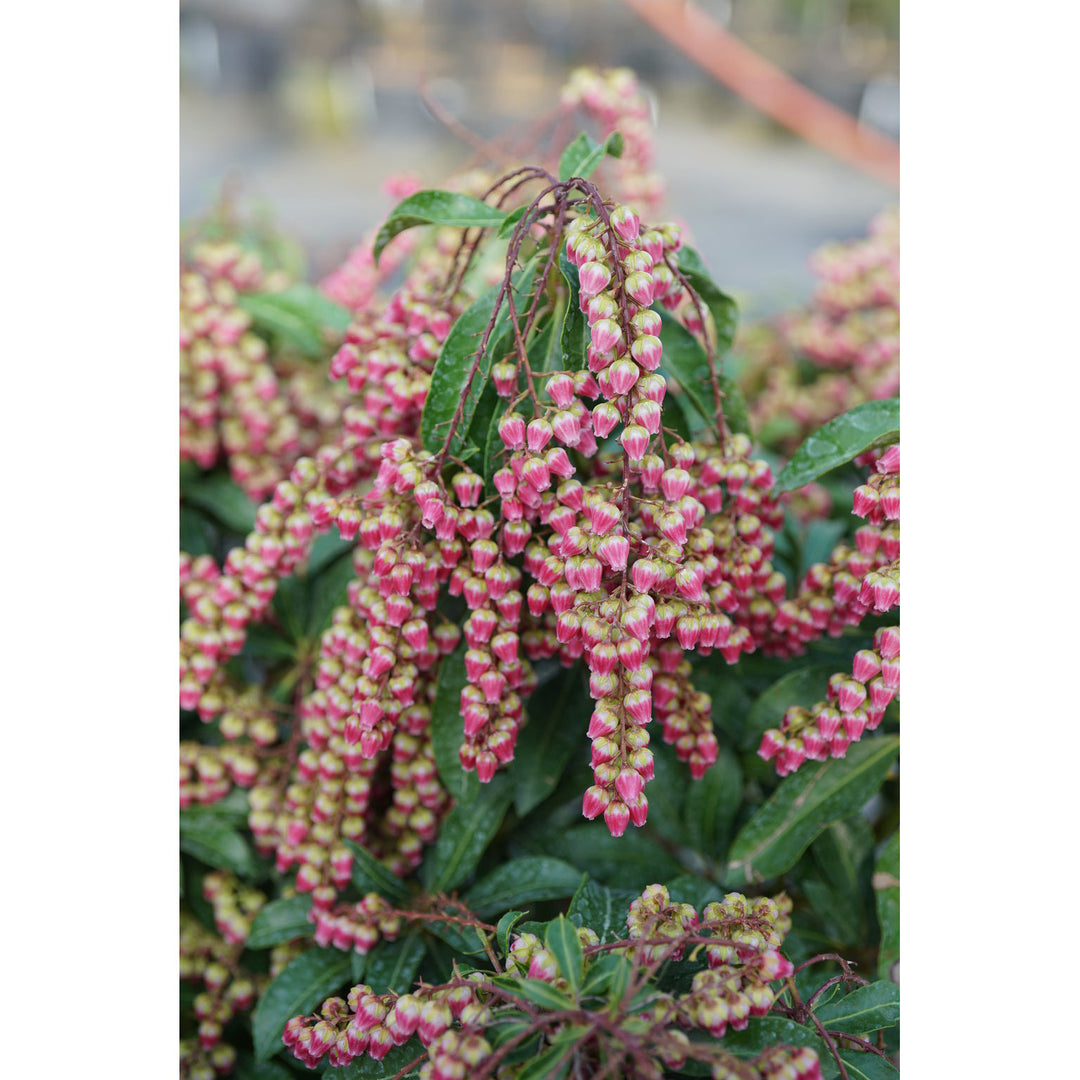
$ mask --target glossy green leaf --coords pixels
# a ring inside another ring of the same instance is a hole
[[[382,994],[392,990],[400,994],[408,992],[412,987],[426,948],[424,941],[419,931],[414,929],[394,941],[382,940],[369,955],[364,979],[376,994]]]
[[[213,535],[213,527],[199,511],[188,505],[180,505],[180,550],[194,557],[213,553],[214,548]]]
[[[392,903],[401,904],[408,899],[408,891],[402,880],[358,843],[345,838],[344,843],[353,855],[353,860],[351,876],[353,884],[363,893],[375,892]]]
[[[458,801],[468,801],[478,794],[481,786],[475,772],[466,773],[461,766],[459,750],[464,738],[463,722],[461,712],[461,693],[467,683],[464,660],[467,644],[463,639],[454,652],[444,658],[439,666],[435,696],[432,706],[431,733],[433,753],[441,781],[451,795]]]
[[[510,328],[509,307],[504,298],[492,324],[492,318],[502,293],[502,282],[491,287],[456,320],[443,345],[432,372],[430,384],[421,419],[421,435],[425,449],[434,453],[439,451],[446,441],[454,416],[460,415],[448,448],[450,453],[457,454],[465,443],[474,414],[496,357],[495,346],[506,329]],[[531,260],[527,266],[513,275],[512,288],[515,304],[520,315],[525,307],[537,265]],[[489,324],[493,326],[486,347],[477,360],[485,332]],[[477,370],[469,379],[475,362]]]
[[[886,446],[899,440],[899,397],[865,402],[830,421],[808,436],[776,478],[776,490],[780,492],[794,490],[817,479],[833,469],[850,461],[870,448]]]
[[[488,205],[470,195],[440,190],[425,190],[408,197],[395,207],[376,235],[373,252],[376,263],[388,243],[398,234],[416,226],[432,224],[462,228],[499,226],[507,216],[505,212]]]
[[[558,1039],[527,1064],[518,1075],[518,1080],[561,1080],[568,1074],[574,1049],[573,1043],[568,1040]]]
[[[583,132],[567,146],[560,158],[559,169],[559,180],[565,181],[575,177],[586,179],[592,174],[606,155],[619,158],[623,150],[623,136],[617,131],[608,136],[603,144],[599,144],[587,134]]]
[[[332,346],[325,332],[330,331],[331,339],[340,337],[352,320],[350,312],[327,297],[313,286],[302,282],[298,282],[281,291],[240,295],[237,304],[251,315],[256,331],[267,333],[310,359],[319,359],[329,354]]]
[[[550,923],[545,939],[545,946],[554,955],[559,972],[567,981],[570,995],[576,999],[582,982],[584,961],[582,947],[575,927],[561,914]]]
[[[345,554],[354,550],[357,546],[355,541],[347,541],[341,538],[340,533],[335,529],[316,536],[308,562],[307,576],[313,578],[341,558]]]
[[[233,872],[243,877],[253,877],[257,868],[252,850],[244,836],[222,818],[206,816],[194,816],[182,811],[180,815],[180,850],[211,866]]]
[[[836,668],[820,665],[812,665],[788,672],[757,698],[746,717],[740,747],[745,750],[758,750],[762,737],[767,730],[780,727],[784,713],[790,707],[798,706],[807,707],[826,699],[828,680]]]
[[[557,366],[558,370],[575,371],[585,369],[587,362],[587,352],[590,341],[590,333],[586,315],[580,308],[580,293],[578,269],[566,257],[565,251],[561,251],[559,257],[559,267],[569,293],[569,299],[563,313],[561,332],[559,338],[561,355]]]
[[[501,989],[517,997],[528,1000],[546,1009],[555,1010],[573,1009],[575,1003],[564,994],[557,990],[549,983],[536,979],[518,979],[511,976],[496,976],[490,980]]]
[[[483,917],[525,903],[573,896],[582,881],[582,872],[563,860],[546,856],[526,856],[511,860],[498,867],[475,884],[465,895],[465,899],[471,909]]]
[[[288,942],[298,938],[309,936],[313,933],[313,925],[307,918],[312,903],[310,895],[299,895],[294,897],[272,900],[259,910],[252,922],[251,929],[245,947],[252,949],[262,949]]]
[[[891,981],[882,980],[859,987],[845,996],[834,999],[815,1010],[817,1017],[827,1029],[841,1031],[851,1034],[862,1034],[893,1026],[899,1022],[900,1016],[899,986]]]
[[[836,938],[854,943],[862,941],[867,934],[869,921],[870,879],[869,858],[874,842],[872,829],[864,816],[858,813],[828,827],[811,845],[810,852],[815,866],[819,869],[831,893],[828,909],[814,905],[819,914],[828,914],[826,921],[839,929]]]
[[[850,1080],[893,1080],[900,1076],[900,1072],[891,1062],[874,1053],[845,1050],[840,1050],[840,1056],[845,1064]]]
[[[683,833],[692,848],[714,860],[722,857],[730,840],[735,817],[742,799],[743,785],[742,771],[732,751],[723,746],[716,762],[708,769],[702,779],[689,782],[683,809]]]
[[[672,376],[678,385],[678,392],[671,390],[669,395],[683,411],[692,433],[696,433],[706,428],[715,430],[717,419],[707,355],[703,347],[694,336],[663,308],[658,305],[653,308],[661,315],[662,323],[660,336],[663,348],[660,371],[667,376]],[[748,408],[742,392],[730,376],[718,371],[717,382],[723,397],[723,411],[729,427],[733,432],[750,433]]]
[[[833,1077],[839,1074],[834,1060],[825,1043],[812,1029],[788,1019],[776,1016],[767,1016],[763,1018],[752,1018],[744,1031],[728,1030],[723,1039],[723,1048],[741,1057],[754,1057],[773,1046],[782,1045],[810,1047],[818,1053],[824,1077]]]
[[[740,831],[731,848],[724,876],[724,885],[732,887],[761,882],[777,876],[792,867],[809,844],[827,825],[857,812],[877,791],[897,756],[900,741],[895,736],[869,739],[850,746],[846,758],[817,763],[807,762],[794,774],[784,779],[770,798]]]
[[[512,788],[505,773],[499,773],[489,783],[480,785],[476,794],[458,803],[443,822],[437,841],[429,851],[422,868],[422,881],[429,892],[442,892],[457,888],[470,877],[500,826],[513,797]]]
[[[428,1060],[425,1049],[417,1037],[413,1036],[405,1044],[392,1048],[385,1057],[378,1061],[365,1053],[355,1058],[347,1065],[335,1068],[327,1068],[323,1074],[324,1080],[391,1080],[398,1077],[402,1080],[412,1080],[418,1076],[422,1063]],[[417,1062],[415,1068],[405,1073],[401,1072],[413,1061]]]
[[[486,952],[484,936],[474,927],[464,925],[447,920],[425,919],[422,924],[424,929],[444,942],[457,954],[468,956],[475,956]],[[440,907],[434,914],[449,916],[469,917],[471,913],[475,913],[475,909],[459,907],[452,904],[448,904]]]
[[[181,501],[203,510],[232,532],[243,535],[254,530],[256,508],[254,504],[224,470],[216,470],[210,473],[194,476],[181,480]]]
[[[498,948],[501,954],[505,955],[509,950],[509,938],[514,926],[523,919],[527,913],[516,911],[508,911],[498,921],[496,936]]]
[[[582,989],[582,996],[606,996],[609,1001],[617,1002],[622,999],[630,982],[634,969],[630,960],[625,956],[609,952],[598,955],[589,966]]]
[[[556,787],[576,747],[587,753],[585,737],[592,708],[586,681],[579,665],[561,676],[542,686],[530,697],[526,705],[527,721],[519,736],[514,759],[508,770],[514,793],[515,809],[520,816],[527,814],[547,798]]]
[[[530,206],[525,205],[516,208],[508,213],[500,225],[495,235],[499,239],[505,239],[510,237],[518,224],[528,211]]]
[[[651,823],[640,829],[630,829],[620,838],[612,837],[601,820],[553,830],[541,821],[536,823],[536,831],[527,836],[527,847],[531,852],[553,855],[589,872],[594,879],[640,889],[655,881],[669,879],[678,875],[682,869],[677,859],[664,847]],[[580,813],[580,793],[577,797],[577,813]]]
[[[627,936],[627,918],[631,902],[640,895],[639,891],[609,888],[591,879],[586,879],[575,894],[568,910],[568,916],[581,915],[582,925],[595,931],[601,944],[623,939]]]
[[[716,285],[708,271],[699,253],[693,248],[684,244],[676,255],[679,269],[711,313],[717,336],[716,347],[718,355],[722,356],[730,349],[736,334],[738,319],[738,310],[736,302]]]
[[[271,983],[258,1002],[252,1015],[252,1031],[256,1061],[268,1060],[282,1045],[281,1040],[286,1022],[292,1017],[309,1013],[319,1004],[341,987],[348,980],[350,972],[350,958],[348,953],[333,949],[312,948],[293,960]]]
[[[709,902],[722,900],[725,891],[717,884],[690,874],[683,874],[665,883],[672,903],[686,903],[694,907],[700,912]]]
[[[343,554],[334,562],[325,567],[311,582],[310,587],[306,628],[306,633],[309,638],[314,639],[330,626],[333,613],[336,608],[346,605],[348,584],[357,576],[351,554]]]
[[[879,979],[894,979],[894,967],[899,961],[900,930],[899,915],[900,896],[899,833],[895,833],[889,841],[876,862],[872,882],[875,894],[878,921],[881,933],[877,972]]]

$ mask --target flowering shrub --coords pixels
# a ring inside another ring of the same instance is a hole
[[[582,133],[552,162],[460,176],[443,191],[397,182],[391,215],[316,292],[227,238],[190,245],[181,272],[181,723],[182,977],[186,982],[182,1075],[288,1076],[293,1064],[341,1077],[874,1077],[896,1072],[898,848],[895,822],[899,668],[899,456],[896,399],[868,401],[814,432],[778,473],[754,451],[745,399],[721,366],[735,331],[735,310],[677,226],[653,218],[659,196],[643,102],[631,75],[580,72],[571,80],[553,130],[582,111],[604,140]],[[826,474],[850,490],[854,513],[833,518],[807,486]]]

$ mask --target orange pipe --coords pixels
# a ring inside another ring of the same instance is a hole
[[[899,147],[896,142],[859,124],[854,118],[819,97],[738,40],[689,0],[622,0],[632,10],[722,84],[801,137],[882,182],[899,189]]]

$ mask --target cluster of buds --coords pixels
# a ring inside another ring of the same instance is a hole
[[[231,242],[203,242],[193,247],[190,264],[182,268],[180,286],[180,458],[193,461],[206,470],[212,467],[224,451],[234,481],[254,499],[265,498],[300,455],[321,444],[333,431],[340,414],[341,400],[321,375],[305,365],[272,355],[266,343],[251,330],[251,318],[237,303],[240,294],[265,289],[278,289],[287,283],[280,272],[266,273],[258,256]]]
[[[737,1065],[731,1062],[719,1062],[713,1065],[712,1080],[822,1080],[821,1062],[813,1049],[806,1047],[777,1046],[769,1048],[756,1058],[748,1062],[741,1062]]]
[[[180,590],[188,614],[180,627],[180,708],[198,711],[203,721],[211,721],[224,713],[226,702],[214,680],[219,668],[243,649],[248,625],[265,617],[280,580],[295,572],[309,556],[317,531],[327,529],[337,505],[334,496],[357,483],[373,470],[359,441],[347,435],[319,451],[315,458],[300,458],[294,465],[288,478],[277,483],[271,500],[258,508],[254,530],[246,537],[244,546],[231,549],[222,568],[209,556],[180,555]]]
[[[479,1032],[492,1015],[480,1003],[474,988],[461,979],[445,987],[423,986],[411,994],[376,994],[364,983],[351,988],[346,999],[331,998],[324,1002],[317,1016],[298,1016],[287,1021],[282,1040],[300,1061],[313,1068],[325,1057],[331,1066],[340,1067],[365,1054],[378,1061],[415,1035],[428,1050],[428,1074],[434,1080],[463,1080],[469,1070],[479,1067],[493,1051]]]
[[[899,385],[899,214],[895,209],[883,213],[871,223],[868,238],[844,244],[830,244],[815,253],[811,265],[819,280],[812,307],[780,318],[775,325],[757,324],[741,330],[738,345],[743,360],[741,382],[752,403],[755,426],[766,442],[774,442],[785,452],[791,453],[812,430],[864,401],[896,395]],[[817,378],[807,381],[799,365],[800,357],[823,370]]]
[[[602,71],[586,68],[574,70],[561,95],[562,107],[580,109],[596,121],[603,137],[617,131],[623,136],[623,150],[620,158],[611,164],[612,187],[623,201],[650,215],[657,211],[664,196],[665,186],[661,177],[652,171],[655,155],[655,141],[649,103],[632,71],[624,68]]]
[[[900,627],[886,627],[875,631],[874,648],[861,650],[855,654],[851,674],[837,673],[828,680],[827,699],[808,708],[792,707],[785,712],[779,729],[765,731],[758,753],[765,761],[774,760],[777,773],[782,777],[796,770],[806,760],[823,761],[829,758],[843,758],[851,744],[860,740],[865,732],[874,730],[881,724],[886,708],[899,691],[900,667]]]
[[[312,908],[309,916],[315,925],[313,937],[316,945],[323,947],[329,946],[346,951],[352,950],[361,955],[366,955],[381,940],[395,941],[402,928],[402,920],[378,893],[368,893],[360,902],[334,906],[336,891],[332,886],[320,886],[312,891]]]
[[[572,1023],[581,1028],[579,1043],[584,1060],[623,1070],[612,1074],[644,1079],[663,1076],[662,1066],[677,1070],[691,1057],[713,1063],[730,1059],[721,1046],[690,1040],[683,1029],[697,1027],[718,1038],[769,1012],[775,1000],[772,984],[791,975],[794,967],[777,951],[790,925],[791,904],[786,897],[749,899],[736,892],[706,906],[701,915],[689,904],[673,904],[665,887],[652,884],[629,906],[627,940],[602,946],[591,927],[577,928],[587,977],[591,965],[615,945],[637,979],[654,974],[663,962],[681,960],[688,949],[705,947],[709,967],[694,976],[689,991],[679,994],[651,993],[649,1007],[634,1009],[625,1001],[590,1004],[588,995],[581,999]],[[484,1037],[507,1011],[522,1020],[521,998],[491,972],[475,971],[466,978],[457,975],[439,987],[422,983],[413,992],[376,994],[366,985],[353,986],[346,998],[329,998],[314,1015],[293,1017],[285,1026],[283,1041],[298,1059],[313,1068],[323,1059],[337,1068],[365,1054],[378,1061],[415,1035],[428,1052],[418,1074],[428,1080],[464,1080],[468,1076],[518,1076],[518,1066],[505,1062]],[[512,935],[505,959],[506,977],[543,981],[565,994],[577,993],[561,975],[556,955],[531,933]],[[557,1037],[564,1024],[533,1005],[525,1022],[550,1041]],[[762,1076],[785,1076],[773,1068],[783,1057],[762,1055]],[[637,1048],[628,1051],[617,1031],[625,1023]],[[812,1077],[815,1058],[793,1059]]]
[[[195,1038],[182,1040],[180,1050],[182,1076],[189,1080],[208,1080],[231,1071],[236,1061],[236,1049],[222,1041],[224,1027],[237,1013],[250,1009],[262,988],[262,978],[245,974],[239,967],[239,959],[250,928],[251,920],[266,900],[264,896],[254,890],[241,888],[229,874],[207,874],[203,882],[204,897],[211,903],[219,936],[208,931],[187,912],[181,911],[180,958],[180,979],[200,982],[203,988],[193,999],[192,1006],[198,1026]]]
[[[856,488],[853,497],[854,513],[868,522],[855,531],[855,548],[841,542],[834,549],[828,562],[811,565],[795,597],[780,603],[770,623],[764,644],[767,650],[781,657],[801,653],[806,643],[826,633],[838,637],[846,627],[858,625],[869,613],[883,614],[898,606],[900,597],[899,580],[899,443],[882,452],[871,451],[855,459],[857,464],[874,468],[868,482]]]

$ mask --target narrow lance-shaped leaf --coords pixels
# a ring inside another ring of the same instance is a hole
[[[437,453],[446,441],[456,417],[456,426],[449,444],[450,453],[457,454],[464,445],[476,409],[495,359],[495,346],[509,325],[509,306],[502,294],[502,282],[490,288],[457,319],[444,342],[432,372],[429,388],[421,418],[421,436],[425,449]],[[513,276],[511,288],[519,315],[527,300],[537,265],[531,261],[524,269]],[[478,356],[485,333],[501,296],[502,300],[484,351]]]
[[[402,903],[408,898],[408,891],[403,882],[384,865],[359,844],[347,839],[344,842],[353,855],[352,882],[363,893],[375,891],[391,902]]]
[[[832,1000],[816,1010],[817,1017],[827,1029],[856,1034],[875,1031],[898,1024],[900,1017],[899,986],[889,981],[880,981],[859,987],[843,997]]]
[[[245,837],[223,819],[215,819],[207,817],[188,817],[180,813],[180,850],[211,866],[233,872],[243,877],[252,877],[256,871],[254,856]]]
[[[280,1046],[285,1024],[291,1017],[308,1013],[347,981],[350,973],[350,954],[338,950],[314,948],[304,953],[291,962],[271,983],[258,1002],[252,1016],[252,1029],[256,1060],[265,1062]]]
[[[736,333],[738,318],[738,309],[735,301],[718,287],[711,277],[699,253],[689,245],[683,245],[678,252],[677,259],[679,269],[712,315],[717,337],[716,344],[717,353],[722,355],[731,347]]]
[[[559,177],[562,182],[575,177],[588,178],[601,162],[604,156],[621,157],[623,146],[623,136],[618,132],[614,132],[607,137],[603,144],[599,144],[587,134],[583,132],[567,146],[560,158]]]
[[[782,492],[796,489],[817,479],[833,469],[850,461],[869,449],[888,445],[899,439],[899,398],[865,402],[830,421],[808,436],[776,478],[776,490]]]
[[[888,842],[877,861],[872,880],[881,935],[877,970],[879,978],[899,978],[895,968],[898,964],[900,943],[899,908],[900,901],[899,860],[899,832]]]
[[[313,934],[313,926],[308,917],[312,903],[310,895],[302,895],[272,900],[259,910],[254,919],[245,946],[251,949],[263,949]]]
[[[877,791],[897,756],[899,741],[896,737],[870,739],[851,746],[845,759],[828,761],[811,767],[808,762],[795,774],[786,778],[738,834],[729,852],[729,861],[723,877],[725,886],[732,887],[761,882],[779,875],[792,867],[812,840],[829,824],[858,811]]]
[[[400,233],[415,226],[432,224],[463,228],[497,226],[507,217],[506,213],[469,195],[441,190],[425,190],[408,197],[395,207],[377,234],[373,250],[376,263],[388,243]]]
[[[257,330],[270,333],[308,358],[319,359],[328,354],[329,347],[325,331],[329,330],[337,338],[348,326],[352,318],[349,311],[331,300],[313,286],[299,281],[282,291],[243,295],[238,298],[237,304],[249,313]]]
[[[423,939],[418,930],[411,930],[396,941],[381,941],[368,957],[365,981],[377,995],[393,990],[400,994],[410,991],[426,949]]]
[[[473,796],[458,803],[444,821],[437,841],[425,860],[422,870],[422,879],[429,892],[450,891],[465,882],[475,869],[485,850],[499,828],[514,795],[505,774],[498,774],[490,783],[479,785],[479,791]]]
[[[576,929],[562,914],[549,925],[544,944],[553,954],[561,976],[566,979],[569,992],[576,1000],[580,988],[583,975],[583,951]]]
[[[527,856],[511,860],[494,870],[475,884],[464,897],[469,907],[482,917],[490,914],[533,901],[555,899],[572,896],[582,881],[582,872],[563,860],[546,856]]]

